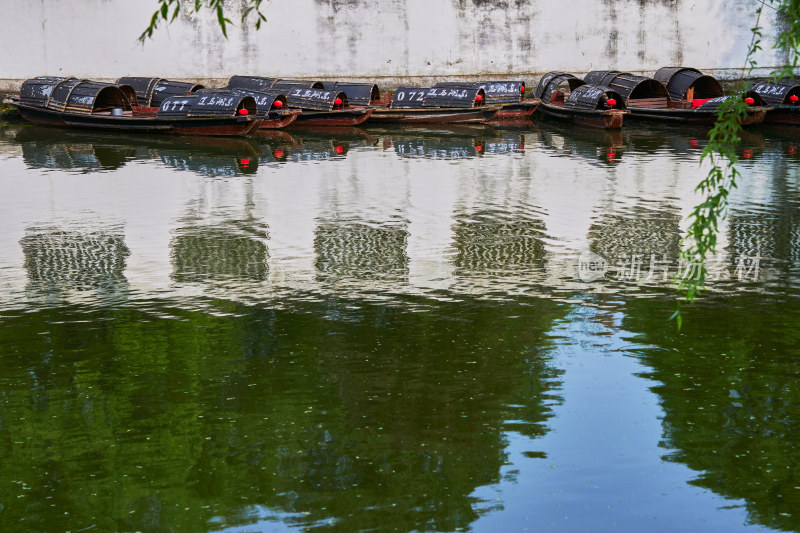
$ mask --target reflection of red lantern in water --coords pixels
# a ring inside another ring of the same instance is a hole
[[[754,155],[752,149],[745,149],[742,156],[743,158],[748,160],[752,159]]]
[[[790,155],[796,155],[797,149],[797,147],[792,145],[787,148],[787,153]]]
[[[284,157],[284,152],[281,150],[275,150],[273,151],[273,155],[276,159],[280,159]]]
[[[699,145],[698,141],[695,139],[691,139],[690,141],[690,145],[693,147],[698,147]]]
[[[239,161],[241,166],[246,167],[250,165],[250,159],[248,158],[240,158],[240,160]]]
[[[337,154],[342,154],[344,153],[344,149],[343,146],[339,145],[337,145],[334,149]]]
[[[609,160],[615,160],[617,155],[613,148],[609,148],[607,154],[606,153],[606,158]]]

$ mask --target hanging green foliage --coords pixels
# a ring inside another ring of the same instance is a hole
[[[720,222],[726,218],[730,192],[736,187],[741,174],[737,166],[739,161],[736,152],[742,129],[741,122],[745,118],[748,106],[744,98],[744,79],[749,77],[756,65],[755,54],[761,48],[762,36],[760,24],[760,17],[765,6],[778,11],[778,19],[784,26],[774,46],[787,54],[787,64],[781,69],[772,72],[773,81],[777,82],[780,78],[793,76],[800,57],[800,0],[770,0],[758,4],[756,11],[756,24],[751,30],[752,36],[738,89],[733,98],[726,99],[720,107],[716,123],[709,133],[709,141],[702,153],[700,161],[710,163],[710,170],[696,188],[704,197],[689,216],[690,222],[679,259],[688,267],[682,270],[692,274],[678,279],[679,290],[690,304],[704,289],[707,272],[706,261],[715,251]],[[681,307],[679,303],[671,318],[676,319],[678,330],[682,325]]]
[[[227,38],[227,24],[234,24],[226,15],[225,0],[195,0],[191,1],[181,0],[158,0],[159,7],[152,15],[148,26],[137,39],[143,43],[149,38],[151,38],[161,22],[171,23],[175,20],[182,10],[186,11],[188,5],[188,13],[195,13],[207,8],[215,12],[223,36]],[[259,29],[266,18],[261,11],[262,0],[247,0],[246,6],[241,15],[241,24],[245,23],[246,19],[252,15],[256,17],[255,28]]]

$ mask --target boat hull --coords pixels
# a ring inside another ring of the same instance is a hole
[[[472,108],[421,108],[403,109],[375,108],[370,119],[370,123],[403,124],[445,124],[468,123],[484,123],[494,119],[500,109],[496,106],[487,106]]]
[[[201,118],[197,117],[179,118],[161,118],[150,116],[122,116],[70,113],[16,104],[23,119],[38,125],[55,126],[112,131],[120,131],[175,134],[187,135],[238,136],[252,135],[257,130],[263,119],[248,116]]]
[[[370,108],[353,108],[351,109],[346,109],[327,111],[303,110],[291,125],[291,127],[350,127],[359,125],[367,121],[374,110]]]
[[[779,124],[800,126],[800,106],[796,105],[786,106],[782,105],[770,109],[766,114],[764,121],[765,124]]]
[[[287,127],[295,121],[302,112],[299,110],[293,110],[286,112],[282,111],[275,117],[267,116],[263,121],[259,127],[260,130],[279,129]]]
[[[493,119],[493,121],[512,120],[516,120],[530,118],[542,102],[538,99],[528,99],[516,103],[506,104],[501,104],[500,109]]]
[[[665,122],[677,124],[712,125],[717,121],[717,111],[704,111],[696,109],[676,108],[648,108],[628,107],[629,115],[627,120],[656,122]],[[742,126],[758,124],[764,121],[769,115],[768,108],[760,107],[753,107],[748,109],[748,113],[745,119],[741,121]]]
[[[623,118],[627,113],[621,110],[588,110],[569,108],[542,103],[538,108],[539,112],[546,116],[559,120],[571,122],[578,125],[597,128],[608,129],[618,129],[622,127],[623,123]]]

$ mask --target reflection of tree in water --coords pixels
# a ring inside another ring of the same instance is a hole
[[[666,320],[663,301],[642,300],[630,301],[623,325],[627,330],[639,333],[636,343],[653,347],[640,350],[641,360],[653,370],[647,376],[661,383],[652,389],[662,400],[664,432],[662,445],[669,450],[666,459],[682,463],[699,472],[694,484],[707,488],[727,498],[745,500],[751,521],[765,526],[788,531],[800,531],[800,483],[797,466],[800,462],[800,362],[797,357],[797,347],[800,341],[798,306],[790,299],[768,299],[750,294],[712,299],[685,309],[683,334],[676,334],[674,324]]]
[[[461,274],[472,273],[477,274],[495,272],[517,272],[521,269],[530,268],[542,269],[544,265],[544,246],[542,240],[546,228],[543,221],[517,213],[505,213],[485,211],[456,216],[454,226],[456,252],[455,265]]]
[[[317,226],[315,239],[316,267],[321,274],[328,274],[340,277],[364,278],[385,277],[406,277],[408,272],[408,258],[406,252],[408,232],[405,226],[377,227],[359,223],[322,223]]]
[[[175,281],[184,282],[233,279],[256,281],[266,281],[268,267],[267,263],[268,255],[267,245],[263,242],[266,236],[260,237],[243,234],[232,228],[224,228],[216,226],[195,226],[187,228],[182,228],[171,244],[173,271],[172,277]]]
[[[8,380],[0,410],[1,483],[12,502],[0,516],[0,529],[12,526],[25,516],[31,530],[70,529],[83,522],[103,530],[203,531],[232,526],[249,527],[267,511],[294,525],[348,531],[371,529],[452,530],[467,528],[477,515],[471,495],[476,487],[497,482],[505,459],[505,421],[514,420],[513,430],[534,437],[545,433],[558,372],[548,366],[545,333],[564,311],[550,301],[536,300],[501,306],[472,301],[438,303],[424,312],[334,300],[303,304],[297,311],[259,310],[237,306],[224,318],[196,312],[178,312],[174,319],[155,319],[127,310],[87,313],[77,310],[55,310],[6,318],[10,332],[3,341],[13,356],[0,358],[0,371]],[[88,319],[94,326],[92,335],[74,335]]]
[[[100,290],[114,292],[127,282],[124,273],[127,258],[130,252],[124,241],[124,235],[116,230],[83,232],[63,230],[55,227],[32,227],[20,241],[25,258],[24,265],[28,274],[29,290],[48,292],[70,290],[86,291],[91,290]]]

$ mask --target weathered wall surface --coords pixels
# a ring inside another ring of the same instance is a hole
[[[107,79],[129,74],[203,80],[223,80],[234,74],[292,77],[367,78],[388,87],[403,81],[478,75],[524,78],[531,85],[544,71],[563,70],[578,74],[594,69],[613,69],[649,73],[664,65],[685,65],[711,71],[721,77],[734,77],[743,66],[758,3],[747,0],[578,0],[559,2],[548,0],[274,0],[264,2],[268,22],[259,30],[237,22],[244,1],[232,0],[230,17],[237,25],[229,29],[229,39],[223,38],[213,14],[183,15],[170,26],[161,28],[143,47],[137,40],[157,3],[128,0],[0,0],[4,23],[0,38],[0,89],[13,89],[24,79],[39,75],[63,75]],[[765,44],[773,42],[780,25],[775,11],[767,6],[761,17]],[[774,67],[783,59],[767,44],[757,57],[760,67]]]

